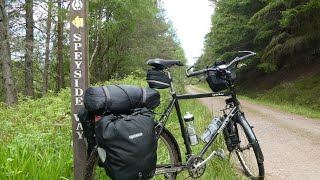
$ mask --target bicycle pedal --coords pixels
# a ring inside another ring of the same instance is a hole
[[[220,148],[217,152],[217,155],[220,160],[226,159],[225,158],[225,154],[224,150]]]

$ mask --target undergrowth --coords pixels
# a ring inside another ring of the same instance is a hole
[[[273,107],[289,112],[306,116],[312,118],[320,118],[320,72],[312,76],[304,77],[297,80],[289,82],[285,82],[278,85],[269,90],[261,90],[253,92],[254,91],[247,91],[242,89],[240,98],[255,102],[256,103]],[[207,84],[199,84],[198,86],[209,91],[211,91]]]
[[[286,111],[307,116],[313,118],[320,118],[320,73],[319,73],[312,76],[306,77],[293,81],[289,82],[285,82],[278,85],[269,90],[257,92],[249,92],[245,93],[245,95],[256,102],[279,108]]]
[[[0,175],[0,179],[58,179],[72,176],[72,168],[73,164],[72,153],[71,122],[70,111],[71,107],[70,98],[70,89],[66,89],[58,94],[51,92],[46,95],[46,97],[36,100],[28,99],[24,101],[20,101],[18,106],[12,108],[1,105],[0,114]]]
[[[269,90],[262,93],[257,94],[258,99],[265,100],[271,100],[277,103],[288,103],[297,105],[301,105],[314,109],[320,109],[320,73],[317,74],[317,75],[307,78],[300,79],[295,81],[282,83],[279,85]]]

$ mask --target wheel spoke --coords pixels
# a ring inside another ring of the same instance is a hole
[[[235,152],[239,163],[236,163],[238,167],[243,169],[246,175],[253,179],[263,179],[264,173],[263,163],[258,163],[257,158],[255,153],[255,149],[258,149],[259,144],[257,142],[256,144],[250,143],[249,138],[248,140],[247,134],[253,134],[253,132],[245,132],[246,130],[250,131],[252,129],[250,128],[243,128],[241,124],[236,123],[235,128],[235,129],[237,133],[237,142],[238,144],[236,148],[235,147]]]
[[[175,162],[174,161],[174,156],[171,151],[170,153],[170,146],[166,140],[161,136],[160,137],[158,141],[157,158],[157,162],[158,166],[161,166],[161,168],[157,168],[156,170],[156,174],[160,173],[163,174],[163,177],[161,178],[161,176],[155,176],[153,179],[163,179],[173,180],[175,177],[174,173],[165,173],[168,168],[168,170],[173,167],[174,167]]]
[[[245,150],[250,149],[252,147],[251,143],[249,143],[245,146],[244,147],[240,147],[239,149],[241,152]]]

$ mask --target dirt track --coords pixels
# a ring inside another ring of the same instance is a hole
[[[266,179],[286,179],[290,180],[295,179],[299,180],[312,179],[320,179],[320,119],[312,119],[284,112],[268,107],[241,100],[242,109],[245,113],[248,120],[254,127],[254,131],[258,139],[263,152],[265,161],[264,160],[266,175]],[[207,106],[211,111],[216,112],[220,110],[224,105],[224,98],[204,98],[199,100]],[[193,86],[188,86],[186,90],[190,93],[199,93],[204,91]]]

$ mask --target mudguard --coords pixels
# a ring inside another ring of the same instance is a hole
[[[236,118],[237,123],[239,123],[243,128],[247,137],[248,137],[249,142],[253,144],[253,145],[257,147],[258,148],[254,149],[255,153],[257,157],[257,159],[259,163],[263,163],[264,161],[263,153],[262,152],[260,146],[256,137],[252,129],[252,128],[246,119],[244,115],[244,113],[238,113],[237,117]]]

